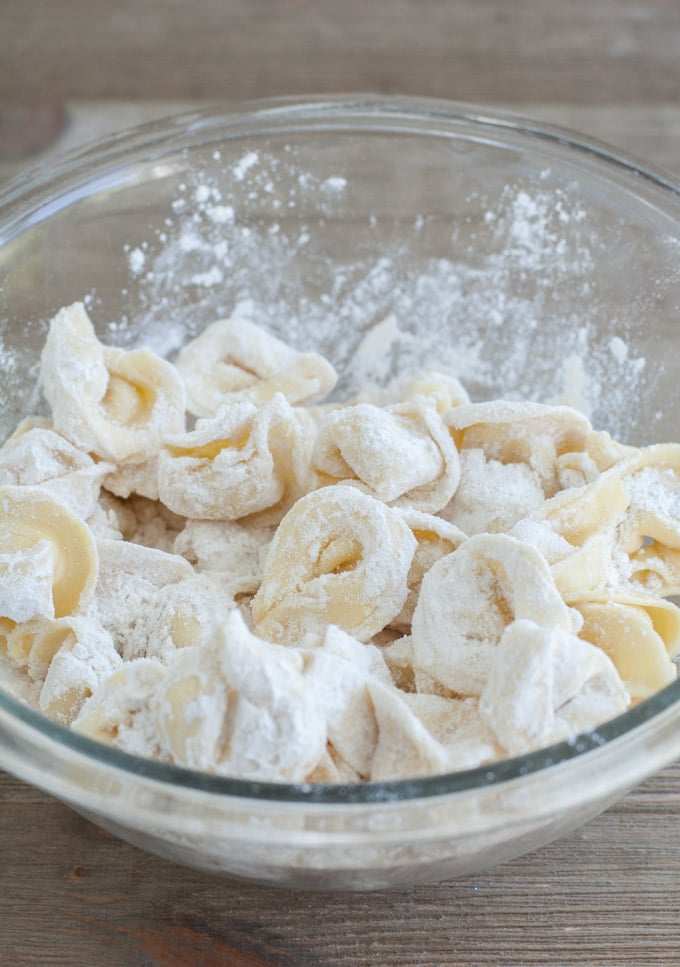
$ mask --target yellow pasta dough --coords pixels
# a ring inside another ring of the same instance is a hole
[[[38,487],[0,486],[0,581],[2,600],[0,611],[3,616],[17,621],[30,620],[35,617],[62,617],[74,614],[85,607],[93,595],[98,573],[98,558],[94,539],[86,525],[61,502],[47,491]],[[33,582],[20,564],[27,557],[32,562],[33,574],[39,574],[39,581]]]

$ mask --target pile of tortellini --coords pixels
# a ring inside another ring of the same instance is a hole
[[[182,349],[174,365],[146,349],[123,350],[101,344],[83,306],[77,302],[53,318],[41,360],[41,386],[52,417],[26,417],[0,450],[0,657],[26,700],[60,723],[124,751],[207,772],[266,781],[349,783],[411,777],[474,767],[552,744],[594,728],[673,680],[680,643],[680,612],[667,598],[680,592],[680,444],[624,447],[569,407],[503,400],[471,403],[460,381],[443,371],[419,371],[392,388],[343,403],[322,402],[337,383],[334,368],[317,353],[296,351],[250,321],[217,320]]]

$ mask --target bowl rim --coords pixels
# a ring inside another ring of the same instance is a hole
[[[141,757],[112,747],[74,731],[38,712],[0,687],[0,713],[7,713],[49,742],[51,748],[58,746],[85,759],[96,766],[108,767],[134,778],[149,780],[163,787],[238,799],[251,799],[266,802],[341,805],[405,802],[449,796],[502,785],[572,762],[627,738],[635,739],[646,724],[651,723],[673,707],[680,718],[680,678],[623,713],[597,727],[541,749],[466,770],[388,781],[338,784],[269,782],[216,775]],[[680,736],[674,753],[680,750]]]
[[[5,210],[14,208],[37,190],[49,189],[51,183],[71,173],[74,167],[95,166],[125,158],[134,148],[170,147],[190,135],[207,137],[211,131],[223,135],[227,125],[235,132],[265,134],[264,124],[283,126],[285,122],[307,126],[316,122],[376,120],[385,132],[400,120],[413,122],[468,123],[479,127],[480,131],[513,134],[570,149],[656,185],[680,200],[680,178],[661,166],[652,165],[609,143],[560,125],[551,124],[498,108],[453,100],[392,94],[359,93],[348,95],[279,96],[248,100],[232,104],[218,104],[162,117],[106,135],[40,160],[11,177],[0,188],[0,228]],[[93,181],[91,171],[88,177],[80,180],[83,185]]]
[[[636,178],[645,179],[680,201],[680,181],[664,170],[643,164],[626,152],[563,127],[540,122],[502,110],[443,99],[367,94],[351,95],[267,98],[185,112],[141,124],[39,162],[8,181],[0,190],[0,228],[8,210],[12,227],[22,230],[27,212],[25,204],[67,175],[81,171],[80,186],[90,185],[97,175],[96,167],[119,161],[138,148],[156,146],[175,150],[188,135],[222,134],[231,129],[234,136],[267,133],[267,125],[289,123],[310,129],[324,121],[375,121],[372,131],[389,130],[397,120],[471,125],[483,131],[541,140],[595,159]],[[429,799],[507,783],[586,755],[618,740],[633,739],[643,727],[674,706],[680,718],[680,678],[613,719],[591,730],[545,748],[471,769],[408,779],[348,784],[262,782],[210,774],[136,756],[92,740],[48,718],[0,687],[0,712],[18,720],[55,746],[61,746],[94,764],[110,767],[133,778],[152,780],[165,787],[231,797],[284,803],[307,802],[341,805]]]

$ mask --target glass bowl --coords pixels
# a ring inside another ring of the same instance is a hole
[[[236,312],[268,325],[293,346],[326,353],[342,374],[336,394],[345,396],[430,361],[455,368],[476,400],[499,396],[565,402],[585,408],[595,425],[634,445],[674,439],[680,405],[680,187],[606,147],[567,132],[473,107],[434,101],[360,97],[348,99],[261,102],[228,112],[202,112],[147,125],[28,172],[5,188],[0,199],[0,439],[38,405],[37,362],[49,319],[59,307],[84,298],[101,338],[126,347],[143,342],[170,356],[184,341],[217,317]],[[7,689],[0,689],[0,765],[132,843],[188,866],[272,884],[319,889],[370,889],[430,882],[481,870],[547,842],[586,821],[680,753],[680,682],[676,682],[601,728],[550,748],[480,769],[409,781],[341,786],[267,784],[219,778],[136,758],[79,736],[35,712]]]

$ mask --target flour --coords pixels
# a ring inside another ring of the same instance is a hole
[[[609,347],[612,354],[618,362],[622,362],[627,358],[629,349],[627,344],[617,336],[613,336],[609,342]]]
[[[630,421],[632,398],[645,390],[644,358],[634,356],[627,338],[639,317],[621,315],[608,342],[602,342],[598,302],[598,235],[587,209],[572,188],[528,187],[519,178],[486,208],[481,224],[462,233],[459,226],[452,232],[450,254],[433,258],[413,254],[426,248],[431,216],[419,216],[397,235],[390,229],[378,257],[362,255],[363,226],[357,225],[355,251],[342,251],[331,262],[314,242],[320,226],[300,214],[295,230],[275,217],[284,207],[307,212],[311,205],[329,216],[340,210],[353,183],[343,173],[329,172],[322,178],[298,166],[293,153],[283,158],[261,149],[246,152],[217,176],[196,170],[186,180],[173,204],[173,217],[163,231],[164,241],[146,239],[146,271],[135,277],[142,308],[141,319],[148,343],[171,353],[210,320],[239,312],[259,324],[266,324],[294,347],[314,333],[315,349],[332,358],[344,375],[336,392],[338,399],[381,388],[416,368],[438,366],[463,379],[475,399],[494,396],[568,403],[619,433]],[[247,188],[250,202],[267,216],[243,221],[231,199]],[[573,290],[590,294],[590,310],[569,310]],[[556,340],[560,344],[557,394],[554,365]],[[380,223],[370,214],[365,231],[374,234]]]
[[[472,448],[463,451],[460,456],[461,476],[459,485],[453,498],[440,513],[443,518],[457,525],[468,535],[486,532],[509,531],[515,522],[528,516],[544,502],[544,496],[539,479],[534,471],[524,463],[513,463],[503,464],[496,460],[487,460],[483,450]]]
[[[261,583],[263,570],[264,558],[275,531],[274,526],[249,527],[234,521],[219,521],[189,520],[174,541],[173,550],[191,562],[199,572],[206,571],[222,575],[234,598],[241,594],[257,591]]]
[[[634,511],[638,513],[650,514],[667,522],[671,528],[680,517],[680,490],[675,472],[670,468],[645,467],[637,473],[631,475],[625,479],[624,485]]]
[[[128,261],[130,272],[134,275],[139,275],[143,270],[146,260],[145,252],[139,247],[130,251],[128,255]]]

